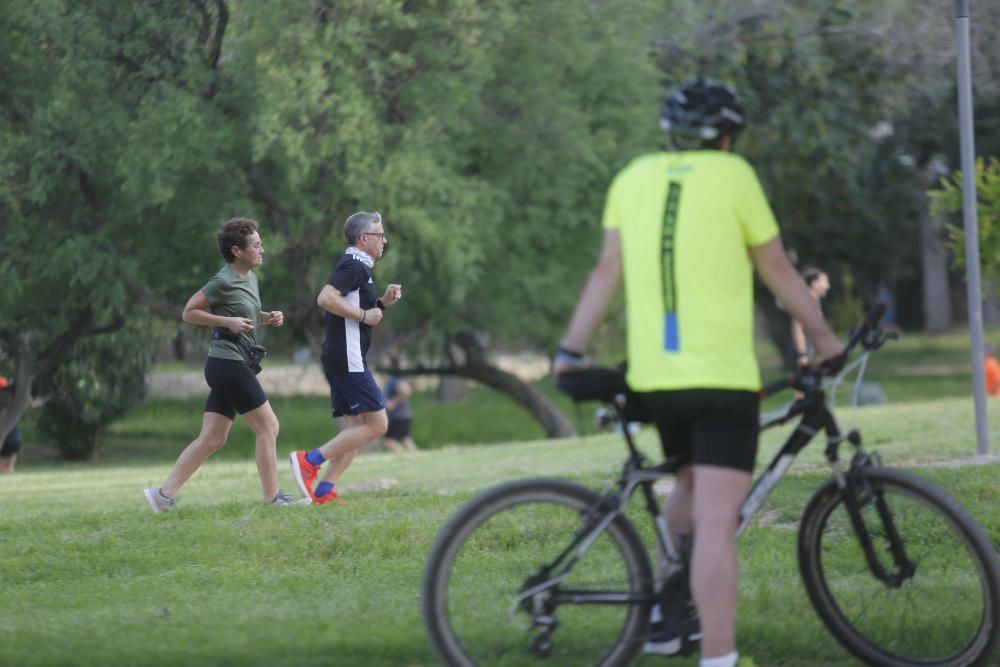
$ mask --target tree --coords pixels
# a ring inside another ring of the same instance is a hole
[[[936,155],[957,159],[957,130],[954,120],[954,42],[948,7],[908,0],[873,3],[840,0],[781,5],[762,1],[711,0],[677,5],[670,31],[660,37],[664,70],[671,81],[698,72],[730,80],[744,94],[751,126],[736,146],[757,166],[779,219],[785,243],[802,264],[819,264],[831,271],[836,291],[842,269],[851,272],[863,297],[873,298],[880,283],[894,287],[901,279],[919,284],[920,276],[932,277],[931,267],[921,268],[921,220],[926,220],[926,170]],[[974,58],[978,108],[992,108],[996,103],[1000,7],[976,6]],[[788,327],[784,316],[763,292],[759,301],[778,340]],[[1000,140],[989,117],[980,128],[985,145]],[[947,275],[941,272],[928,288],[938,290]]]
[[[599,207],[609,176],[655,132],[656,71],[644,38],[646,9],[621,1],[582,5],[574,2],[490,4],[456,0],[449,2],[327,2],[311,8],[274,3],[243,7],[233,18],[239,36],[227,64],[257,83],[251,116],[252,156],[243,165],[251,194],[282,255],[268,276],[291,287],[293,296],[282,308],[316,347],[322,332],[315,297],[343,243],[338,226],[354,210],[378,208],[386,218],[391,250],[377,268],[380,276],[405,284],[407,301],[380,329],[383,339],[420,339],[424,351],[436,352],[449,337],[470,362],[434,370],[464,374],[511,394],[537,414],[551,435],[566,435],[571,427],[543,395],[492,367],[483,352],[469,347],[486,330],[494,341],[548,344],[567,316],[574,293],[566,284],[579,283],[598,244]]]
[[[35,378],[56,372],[82,339],[119,330],[133,311],[127,285],[140,283],[169,262],[161,256],[170,250],[172,235],[191,229],[192,211],[219,210],[220,193],[225,194],[224,167],[211,117],[201,114],[202,101],[213,96],[219,42],[227,19],[223,4],[196,2],[136,6],[127,15],[101,3],[7,3],[0,10],[0,27],[6,39],[0,62],[0,224],[4,244],[0,251],[0,311],[0,342],[12,366],[17,389],[13,405],[0,414],[0,438],[9,431],[29,407]],[[173,281],[165,271],[158,282],[169,287]]]
[[[1000,278],[1000,159],[992,158],[987,160],[980,159],[976,161],[975,183],[977,198],[978,239],[981,269],[987,278],[997,282]],[[949,179],[942,178],[939,183],[940,188],[932,192],[935,212],[953,214],[961,213],[963,206],[963,176],[960,171],[953,173]],[[966,261],[964,228],[953,224],[949,229],[949,244],[957,267],[964,268]]]

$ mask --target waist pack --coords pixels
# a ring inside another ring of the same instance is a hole
[[[220,340],[224,340],[236,344],[243,357],[245,363],[255,374],[259,374],[262,369],[260,362],[267,356],[267,351],[265,347],[255,344],[248,344],[242,336],[226,331],[222,331],[217,329],[213,331],[213,339]]]

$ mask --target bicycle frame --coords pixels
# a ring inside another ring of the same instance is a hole
[[[512,603],[511,614],[528,599],[556,586],[569,575],[576,563],[605,530],[622,512],[637,487],[642,488],[647,510],[653,518],[658,541],[671,562],[679,562],[680,557],[670,537],[666,522],[659,510],[652,487],[655,482],[669,477],[674,471],[666,464],[651,468],[644,467],[645,457],[637,448],[624,420],[625,396],[617,396],[612,404],[630,453],[624,466],[618,490],[603,497],[597,506],[590,508],[586,522],[563,551],[552,561],[526,580],[526,585]],[[559,590],[552,599],[557,605],[562,603],[585,604],[623,604],[652,602],[653,597],[616,592]]]
[[[804,397],[761,417],[761,431],[784,424],[800,416],[801,420],[781,448],[757,477],[740,509],[737,536],[741,535],[798,455],[820,431],[825,432],[827,443],[825,454],[848,510],[852,524],[873,575],[890,586],[897,587],[914,573],[914,565],[907,557],[891,516],[880,494],[876,494],[876,507],[890,540],[890,550],[899,572],[890,575],[879,561],[867,529],[860,515],[859,492],[853,472],[873,463],[872,457],[862,449],[860,435],[853,429],[844,436],[828,403],[826,393],[817,379],[816,386],[808,387]],[[625,396],[618,395],[611,405],[629,451],[616,491],[604,496],[598,505],[590,509],[586,522],[571,542],[555,559],[526,581],[526,585],[511,605],[512,612],[531,598],[555,587],[568,576],[576,563],[603,532],[623,511],[636,488],[641,489],[646,509],[653,520],[657,540],[669,567],[682,565],[682,560],[653,491],[653,484],[676,473],[676,463],[669,461],[654,467],[645,467],[646,458],[636,446],[625,419]],[[651,602],[650,597],[619,592],[558,590],[550,600],[556,604],[622,604]],[[846,439],[856,449],[848,468],[844,470],[839,458],[839,447]],[[845,375],[859,365],[864,368],[869,351],[837,376],[835,383],[839,384]]]
[[[641,489],[647,511],[653,519],[657,541],[669,566],[681,565],[681,556],[670,534],[669,527],[653,491],[653,483],[671,477],[676,471],[676,463],[669,461],[654,467],[644,467],[646,458],[637,447],[624,418],[625,396],[616,396],[611,406],[628,448],[629,454],[615,492],[605,495],[597,506],[591,509],[587,521],[567,547],[552,561],[527,580],[526,586],[515,599],[511,607],[512,612],[528,599],[556,586],[569,575],[575,564],[603,532],[623,511],[636,488]],[[757,478],[740,511],[740,521],[737,535],[741,534],[799,452],[810,442],[821,427],[829,433],[827,453],[840,480],[845,478],[837,463],[836,450],[842,439],[832,414],[826,406],[822,388],[791,404],[778,414],[762,416],[761,430],[779,425],[804,414],[802,421],[767,467]],[[552,599],[557,605],[564,602],[578,604],[622,604],[653,601],[646,597],[623,593],[559,590]]]
[[[737,537],[741,535],[773,489],[788,470],[798,453],[822,430],[827,436],[826,456],[873,575],[892,586],[898,586],[913,573],[914,565],[907,557],[887,507],[879,492],[874,493],[876,508],[890,539],[890,551],[900,572],[889,575],[880,563],[861,515],[858,484],[862,480],[856,472],[875,461],[862,449],[860,433],[853,429],[844,437],[828,403],[819,371],[795,375],[761,390],[761,397],[790,386],[803,391],[804,396],[782,409],[762,416],[760,426],[764,430],[785,423],[801,415],[802,419],[772,460],[755,480],[740,510]],[[668,568],[685,566],[653,492],[653,484],[677,471],[677,462],[669,460],[659,466],[645,467],[645,457],[636,446],[625,418],[626,397],[618,394],[611,403],[629,452],[616,492],[605,495],[588,513],[587,521],[560,555],[528,579],[511,607],[512,611],[528,599],[558,585],[599,536],[622,512],[635,489],[640,487]],[[863,323],[852,334],[843,352],[843,358],[859,342],[865,350],[861,357],[839,371],[833,382],[835,388],[850,371],[859,368],[855,384],[855,397],[871,351],[883,345],[887,337],[876,328],[885,306],[877,305]],[[650,601],[627,593],[558,591],[554,600],[586,604],[617,604]],[[839,446],[846,438],[856,450],[846,473],[839,460]]]
[[[843,438],[833,414],[826,404],[825,391],[817,387],[813,392],[775,412],[761,415],[761,431],[786,423],[802,414],[802,419],[778,452],[754,482],[749,493],[740,510],[740,519],[737,535],[741,535],[770,493],[787,471],[798,454],[820,430],[825,431],[827,438],[826,455],[841,489],[846,485],[846,479],[839,461],[838,450]]]

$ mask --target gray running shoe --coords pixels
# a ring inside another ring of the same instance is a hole
[[[297,498],[289,495],[280,490],[279,490],[275,497],[268,504],[280,506],[289,506],[310,505],[312,502],[311,498],[307,497],[301,497]]]
[[[169,498],[164,495],[159,487],[151,487],[153,488],[144,489],[143,493],[147,502],[154,513],[163,513],[171,511],[175,505],[176,499]]]

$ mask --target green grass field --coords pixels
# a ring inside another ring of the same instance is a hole
[[[212,459],[183,490],[178,510],[168,515],[153,515],[145,505],[140,488],[159,482],[191,433],[188,423],[159,414],[115,427],[120,442],[102,464],[27,465],[16,475],[0,478],[0,665],[339,665],[435,665],[421,626],[418,593],[423,561],[436,531],[468,496],[496,482],[531,475],[567,476],[596,486],[611,480],[624,455],[618,437],[606,434],[570,440],[446,447],[412,454],[373,454],[359,458],[342,482],[351,505],[278,509],[259,504],[256,471],[247,449]],[[760,665],[846,666],[854,663],[824,630],[808,603],[796,569],[793,524],[811,493],[824,480],[822,448],[814,442],[768,502],[765,520],[754,526],[741,540],[742,580],[738,628],[740,647]],[[855,417],[868,445],[893,463],[907,466],[968,457],[975,452],[971,400],[942,399],[859,409]],[[919,471],[961,498],[1000,544],[1000,464],[963,467],[921,467]],[[141,452],[143,440],[176,442],[173,452]],[[286,424],[282,438],[284,453],[307,435]],[[774,431],[763,437],[761,460],[773,452],[785,433]],[[991,406],[993,443],[1000,442],[1000,406]],[[655,435],[647,428],[639,439],[646,451],[656,451]],[[287,466],[281,465],[282,486],[294,489]],[[840,412],[844,427],[850,423],[850,412]]]

